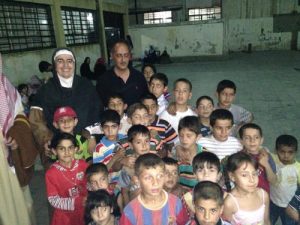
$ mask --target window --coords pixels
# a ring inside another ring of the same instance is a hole
[[[221,7],[217,6],[218,7],[209,8],[205,8],[189,9],[188,14],[189,12],[189,21],[209,20],[216,19],[220,19],[221,17]]]
[[[172,21],[172,11],[162,11],[158,12],[154,12],[144,13],[144,24],[154,24],[171,23]]]
[[[20,3],[14,2],[0,1],[0,52],[5,53],[19,51],[30,50],[55,47],[55,39],[50,10],[49,6],[37,4]]]
[[[70,46],[71,45],[85,44],[96,43],[98,42],[98,35],[96,34],[95,25],[94,27],[95,21],[95,11],[86,10],[70,8],[62,8],[62,18],[66,40],[66,44]]]

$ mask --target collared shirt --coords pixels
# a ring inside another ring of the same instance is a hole
[[[129,77],[125,83],[122,78],[119,77],[115,74],[114,69],[109,70],[98,79],[97,83],[96,88],[100,97],[105,105],[107,106],[109,96],[113,94],[119,94],[123,97],[125,102],[129,106],[134,103],[138,102],[142,96],[148,93],[148,86],[144,76],[138,71],[133,68],[129,68],[130,72]]]

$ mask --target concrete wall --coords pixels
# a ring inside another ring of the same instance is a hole
[[[38,64],[42,59],[51,63],[53,59],[51,59],[54,49],[44,49],[46,50],[33,51],[19,52],[21,53],[4,54],[2,55],[3,67],[3,71],[4,73],[14,85],[25,82],[33,75],[37,75],[41,78],[46,78],[52,75],[51,73],[40,73],[38,68]],[[95,44],[95,45],[74,46],[70,48],[75,54],[77,63],[76,64],[76,73],[80,75],[80,66],[83,62],[85,57],[89,56],[91,59],[91,68],[92,70],[96,61],[100,56],[100,49],[99,45]]]
[[[247,50],[248,43],[252,43],[252,50],[278,50],[283,49],[287,50],[290,49],[291,43],[291,32],[273,33],[273,20],[272,16],[267,18],[249,19],[234,19],[228,20],[226,24],[225,35],[226,39],[225,44],[225,49],[229,51],[238,51]]]
[[[134,57],[140,57],[144,52],[144,50],[149,49],[149,45],[152,45],[160,50],[162,52],[165,48],[171,57],[195,56],[210,55],[223,55],[223,22],[215,22],[213,23],[196,23],[194,24],[186,23],[178,25],[156,26],[148,27],[150,26],[133,27],[129,28],[129,34],[131,35],[134,45]]]

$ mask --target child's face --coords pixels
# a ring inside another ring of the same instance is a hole
[[[148,153],[149,153],[150,149],[150,137],[147,135],[140,134],[136,134],[131,143],[130,141],[129,144],[130,146],[138,156],[141,155]]]
[[[98,172],[90,176],[89,180],[90,186],[91,184],[92,191],[96,191],[102,189],[107,190],[109,185],[108,176],[108,175],[102,172]]]
[[[158,99],[163,93],[167,91],[167,87],[165,86],[164,86],[163,82],[157,79],[152,79],[151,83],[150,81],[149,89],[150,93],[154,94]]]
[[[197,113],[200,118],[209,118],[210,116],[210,115],[214,109],[212,102],[206,99],[204,99],[200,101],[198,106],[197,109]]]
[[[192,131],[187,128],[184,128],[179,131],[179,135],[180,145],[185,149],[189,149],[193,147],[196,143],[199,137],[196,133]]]
[[[68,133],[72,134],[74,129],[76,126],[78,122],[78,119],[76,118],[71,117],[67,116],[66,116],[59,118],[59,120],[58,121],[53,123],[54,127],[61,131],[62,132]]]
[[[296,161],[295,160],[296,151],[294,147],[292,147],[284,145],[280,145],[278,149],[277,148],[277,153],[279,160],[285,165],[292,164]]]
[[[224,90],[219,93],[217,93],[218,100],[219,104],[222,108],[229,108],[233,102],[235,98],[235,93],[234,89],[230,88],[225,88]]]
[[[148,126],[150,123],[150,118],[148,113],[146,109],[137,109],[133,114],[131,118],[130,117],[132,125],[137,125],[142,124],[140,125]]]
[[[52,150],[53,154],[56,155],[60,163],[61,164],[66,167],[69,168],[70,168],[74,159],[75,153],[77,151],[77,147],[75,147],[73,143],[69,140],[62,140],[55,149]]]
[[[154,121],[156,116],[156,113],[158,109],[158,105],[156,103],[153,99],[145,99],[143,102],[143,104],[147,107],[150,120],[150,123]]]
[[[170,190],[174,188],[177,184],[179,176],[178,173],[178,166],[176,165],[167,165],[166,163],[165,168],[165,180],[164,187]]]
[[[230,134],[232,126],[232,122],[231,120],[223,119],[217,119],[215,122],[214,126],[212,127],[212,131],[214,138],[218,141],[223,142],[227,140]]]
[[[176,104],[181,105],[186,105],[189,99],[191,99],[192,95],[190,88],[188,84],[184,82],[177,82],[177,83],[174,89],[174,95]]]
[[[138,177],[139,183],[143,194],[148,197],[156,197],[160,195],[163,189],[163,186],[165,182],[165,172],[164,168],[160,166],[157,166],[153,168],[142,168],[142,171]]]
[[[103,224],[108,224],[108,223],[113,215],[112,216],[113,210],[110,206],[100,206],[91,210],[91,217],[94,222],[98,225]]]
[[[153,69],[151,67],[147,66],[144,68],[144,69],[143,73],[147,82],[151,81],[150,80],[150,79],[154,73]]]
[[[221,174],[220,170],[219,172],[217,166],[210,164],[209,165],[206,161],[204,164],[204,168],[198,168],[198,169],[195,174],[196,177],[199,182],[204,181],[210,181],[216,183],[220,180]]]
[[[216,225],[218,222],[223,211],[223,206],[220,206],[216,200],[210,199],[202,199],[200,198],[194,202],[195,208],[195,215],[197,219],[201,225]]]
[[[235,184],[236,187],[244,192],[252,193],[253,192],[256,190],[258,183],[258,172],[251,163],[244,162],[241,165],[238,169],[231,173],[229,173],[229,175],[231,179]]]
[[[124,113],[125,109],[126,111],[127,106],[128,105],[124,103],[122,99],[116,98],[110,98],[108,104],[108,109],[114,110],[117,111],[120,116],[123,117]]]
[[[258,154],[261,146],[263,142],[263,138],[260,134],[259,130],[251,128],[248,128],[243,131],[243,136],[241,142],[245,149],[248,153],[257,154]]]
[[[116,141],[117,139],[119,129],[119,125],[117,123],[111,122],[105,122],[102,127],[103,132],[106,138],[111,141]]]

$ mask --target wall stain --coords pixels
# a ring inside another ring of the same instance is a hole
[[[174,48],[177,49],[181,46],[180,45],[179,46],[178,41],[176,37],[175,44]]]
[[[209,42],[208,43],[208,44],[210,47],[208,51],[212,54],[216,54],[216,44]]]
[[[199,52],[200,51],[202,46],[200,42],[198,41],[196,41],[196,46],[193,50],[193,53]]]

